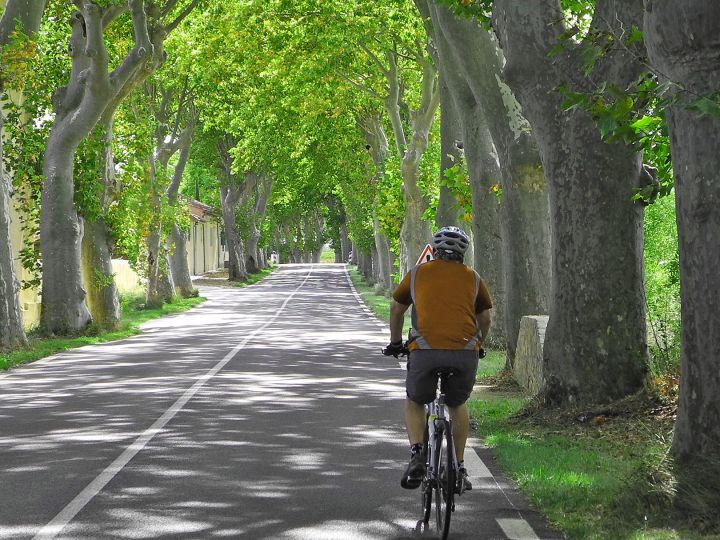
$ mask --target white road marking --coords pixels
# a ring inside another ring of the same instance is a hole
[[[380,320],[367,306],[367,305],[357,291],[347,269],[348,268],[347,263],[344,267],[346,278],[350,286],[352,294],[356,299],[360,306],[361,310],[369,315],[378,326],[384,330],[389,333],[389,329],[386,323]]]
[[[407,371],[407,362],[401,361],[398,362],[398,363],[401,369]]]
[[[187,403],[207,381],[213,377],[241,350],[257,335],[274,322],[280,315],[288,303],[305,284],[312,273],[312,267],[304,280],[286,299],[272,318],[245,338],[241,343],[236,346],[221,360],[207,372],[203,375],[188,389],[147,429],[106,468],[92,481],[46,525],[34,536],[34,540],[54,539],[75,516],[118,474],[163,428]]]
[[[469,447],[466,447],[464,458],[466,468],[470,477],[479,479],[486,478],[493,478],[493,475],[473,448]]]
[[[522,519],[509,519],[499,518],[495,519],[509,540],[539,540],[539,538],[526,520]]]

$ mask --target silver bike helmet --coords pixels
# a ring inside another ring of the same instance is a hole
[[[463,256],[469,247],[470,240],[466,232],[457,227],[447,226],[438,230],[433,236],[433,246],[435,250],[440,250],[446,253],[452,252]]]

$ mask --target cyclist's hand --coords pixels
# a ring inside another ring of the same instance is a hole
[[[479,358],[484,358],[486,355],[486,351],[482,348],[480,348],[479,351]]]
[[[392,342],[387,345],[382,351],[385,356],[393,356],[397,359],[399,355],[404,355],[408,352],[401,341],[397,342]]]

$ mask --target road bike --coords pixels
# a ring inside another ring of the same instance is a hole
[[[445,401],[443,390],[447,384],[447,379],[455,374],[454,368],[437,368],[433,374],[437,381],[435,400],[426,405],[426,427],[422,452],[426,461],[425,471],[421,485],[421,493],[423,517],[416,523],[415,532],[422,535],[429,531],[429,525],[435,503],[435,530],[442,540],[446,540],[449,534],[451,517],[455,509],[455,495],[462,495],[465,490],[465,483],[460,471],[453,440],[452,422]],[[382,351],[384,355],[409,356],[406,342],[397,352]],[[485,357],[485,351],[481,348],[478,353],[480,358]]]
[[[455,495],[462,495],[465,485],[460,472],[453,442],[452,424],[445,403],[445,395],[441,392],[448,378],[454,374],[453,368],[440,368],[434,373],[438,379],[438,387],[435,400],[426,406],[426,431],[423,452],[426,459],[426,469],[421,485],[421,492],[423,516],[416,524],[415,532],[422,534],[428,532],[434,503],[435,525],[436,532],[442,540],[447,540],[449,532],[452,513],[455,511]]]

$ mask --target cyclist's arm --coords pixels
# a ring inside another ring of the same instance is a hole
[[[402,334],[404,321],[404,315],[410,305],[401,304],[394,299],[391,304],[390,321],[391,342],[394,343],[401,342],[403,338]]]
[[[482,347],[482,344],[485,340],[488,334],[491,324],[491,318],[490,309],[486,309],[482,311],[477,313],[476,316],[478,324],[478,329],[480,330],[482,337],[480,344]]]

